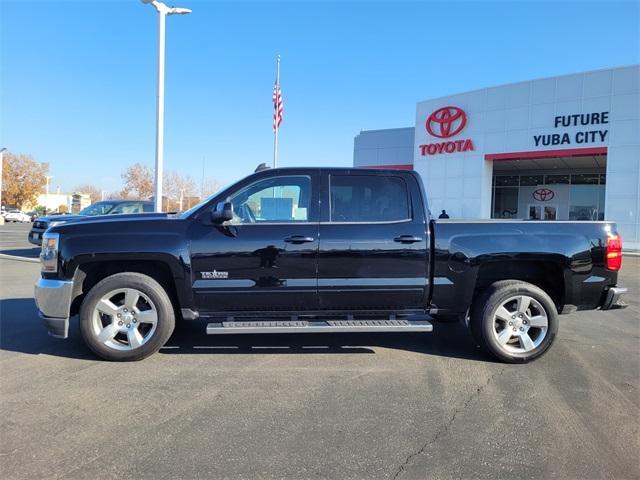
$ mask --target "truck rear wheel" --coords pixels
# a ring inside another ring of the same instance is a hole
[[[515,280],[506,280],[493,283],[473,304],[470,325],[474,338],[483,349],[500,360],[510,363],[526,363],[539,357],[547,351],[555,339],[558,329],[558,316],[555,304],[546,292],[536,286],[526,282]]]
[[[163,287],[154,279],[144,274],[127,272],[115,274],[102,280],[91,289],[84,300],[80,312],[80,329],[82,336],[90,349],[103,359],[114,361],[131,361],[140,360],[158,351],[171,336],[175,325],[175,315],[170,299]]]

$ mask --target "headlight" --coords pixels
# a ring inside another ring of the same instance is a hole
[[[43,272],[54,273],[58,271],[58,257],[59,237],[59,233],[53,233],[45,232],[43,235],[41,253],[40,252],[41,269]]]

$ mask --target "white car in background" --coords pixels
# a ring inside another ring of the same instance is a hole
[[[24,213],[19,210],[11,210],[4,217],[6,222],[12,222],[31,223],[31,217],[25,213]]]

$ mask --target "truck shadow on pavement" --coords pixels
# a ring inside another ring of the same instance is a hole
[[[41,249],[38,247],[31,248],[20,248],[6,249],[0,250],[0,253],[3,254],[13,256],[25,257],[29,258],[38,259]]]
[[[36,355],[42,354],[65,357],[91,360],[96,358],[84,344],[80,336],[77,326],[77,322],[72,321],[68,340],[55,339],[49,336],[41,320],[38,315],[36,306],[33,298],[12,298],[0,300],[0,350]]]
[[[206,321],[189,321],[181,324],[160,353],[172,355],[189,354],[269,354],[273,355],[308,354],[375,354],[375,347],[395,349],[446,357],[474,360],[485,362],[493,360],[481,352],[465,326],[459,323],[435,323],[433,333],[336,333],[314,334],[241,334],[205,335]]]
[[[433,333],[391,333],[359,334],[355,333],[335,334],[268,334],[206,335],[206,321],[185,321],[179,323],[174,333],[160,353],[171,355],[200,354],[208,355],[253,354],[301,355],[320,354],[374,354],[377,347],[409,351],[423,354],[488,362],[493,361],[480,351],[466,328],[458,323],[435,323]],[[62,357],[92,360],[98,359],[85,345],[80,335],[77,318],[71,320],[68,339],[62,340],[48,336],[32,298],[12,298],[0,300],[0,350],[36,355],[42,354]]]

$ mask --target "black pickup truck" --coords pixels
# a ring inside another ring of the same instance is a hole
[[[558,331],[559,315],[579,310],[623,308],[620,297],[627,290],[617,286],[617,274],[622,262],[622,244],[613,222],[436,221],[429,212],[420,176],[412,171],[322,168],[287,168],[260,170],[181,214],[118,215],[53,227],[45,231],[41,255],[42,274],[35,288],[36,302],[49,332],[55,337],[67,338],[70,318],[78,314],[82,336],[94,353],[107,360],[139,360],[159,350],[172,334],[176,321],[208,319],[207,334],[358,332],[432,332],[434,320],[458,318],[467,324],[478,344],[495,357],[505,362],[527,362],[540,356],[551,346]]]

